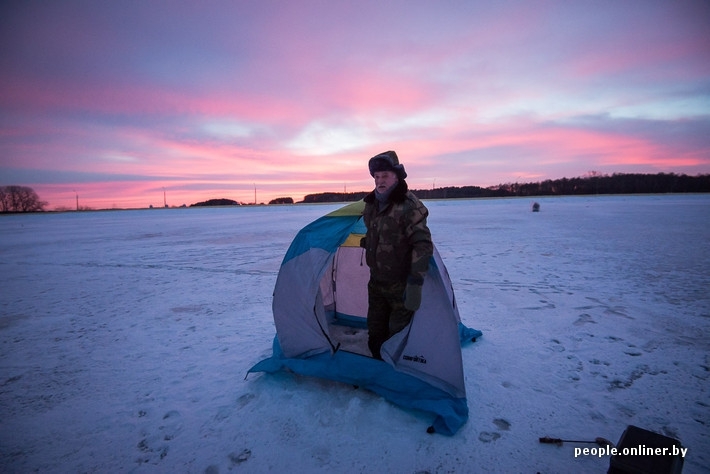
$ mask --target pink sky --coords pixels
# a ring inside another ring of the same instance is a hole
[[[367,191],[373,188],[366,161],[378,152],[394,148],[407,168],[410,188],[498,184],[580,176],[592,171],[609,174],[622,172],[710,174],[710,4],[705,0],[571,2],[567,1],[327,2],[305,0],[296,2],[3,2],[0,8],[0,185],[30,185],[52,209],[80,205],[95,208],[162,206],[164,189],[169,205],[190,204],[215,197],[245,202],[264,202],[286,195],[300,201],[306,193]]]

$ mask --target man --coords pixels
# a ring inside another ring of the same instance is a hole
[[[408,325],[414,313],[420,306],[423,281],[433,252],[431,235],[426,222],[428,210],[413,193],[409,191],[405,179],[407,175],[395,152],[388,151],[375,156],[369,160],[369,170],[375,181],[375,189],[363,199],[366,203],[363,215],[367,233],[361,244],[366,250],[366,262],[370,269],[370,279],[368,285],[368,346],[374,358],[381,359],[380,348],[385,341]]]

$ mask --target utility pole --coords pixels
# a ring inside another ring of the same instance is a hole
[[[75,190],[76,200],[76,211],[79,211],[79,201],[78,194]]]
[[[164,208],[168,208],[167,202],[166,199],[166,192],[165,188],[163,188],[164,192]]]

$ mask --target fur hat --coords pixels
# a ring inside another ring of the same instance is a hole
[[[398,157],[395,151],[386,151],[375,156],[370,159],[368,165],[371,176],[374,176],[374,173],[380,171],[391,171],[395,173],[399,179],[404,179],[408,176],[403,165],[399,163]]]

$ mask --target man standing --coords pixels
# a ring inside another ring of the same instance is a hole
[[[366,250],[366,262],[370,269],[370,279],[368,285],[368,346],[374,358],[381,359],[380,349],[383,343],[394,334],[405,328],[420,305],[423,283],[433,251],[431,235],[426,222],[428,210],[414,194],[409,191],[405,179],[407,175],[395,151],[386,151],[369,159],[369,170],[375,181],[375,189],[363,199],[366,203],[363,215],[367,233],[361,244]]]

